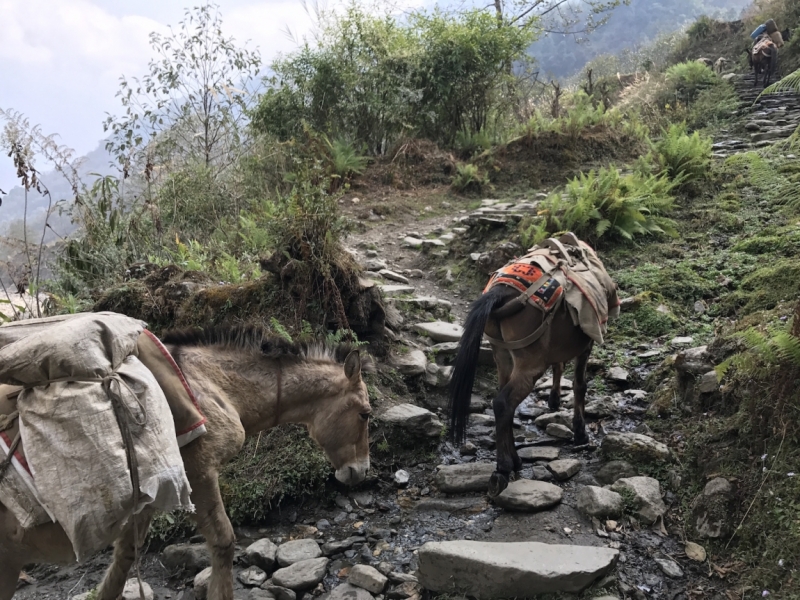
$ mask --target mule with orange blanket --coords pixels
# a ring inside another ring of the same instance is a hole
[[[512,426],[515,409],[533,391],[536,381],[553,366],[553,386],[549,399],[550,410],[558,410],[560,403],[560,379],[566,361],[575,360],[573,432],[576,445],[588,442],[584,418],[584,407],[587,388],[586,367],[594,342],[602,343],[608,318],[619,313],[617,287],[592,249],[569,232],[558,239],[547,239],[542,246],[532,248],[527,255],[512,261],[493,275],[481,298],[474,303],[467,317],[450,384],[450,438],[458,444],[465,438],[471,395],[483,334],[491,343],[498,374],[500,392],[493,402],[496,425],[496,470],[489,480],[489,496],[499,495],[507,486],[513,472],[520,472],[522,464],[515,447]]]

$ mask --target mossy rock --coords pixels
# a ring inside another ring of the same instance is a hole
[[[680,326],[680,322],[673,314],[658,309],[659,305],[651,301],[644,301],[632,310],[621,313],[614,326],[615,331],[627,335],[637,335],[652,339],[669,334]]]
[[[796,299],[800,293],[800,262],[790,259],[779,259],[768,266],[757,269],[742,279],[740,289],[733,293],[723,300],[722,306],[731,312],[746,314],[761,310],[771,310],[782,302]]]

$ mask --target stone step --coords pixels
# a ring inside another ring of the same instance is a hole
[[[414,293],[416,289],[412,286],[404,285],[377,285],[379,289],[385,297],[392,297],[404,295],[409,295]]]
[[[586,589],[595,581],[609,572],[616,564],[619,554],[616,549],[571,545],[549,544],[537,542],[508,542],[449,541],[445,542],[428,542],[419,548],[419,579],[423,586],[431,590],[445,593],[469,590],[470,595],[482,600],[500,598],[525,597],[562,592],[578,593]]]

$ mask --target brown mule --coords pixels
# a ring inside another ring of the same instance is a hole
[[[459,444],[465,439],[471,394],[476,372],[481,342],[484,332],[490,340],[498,373],[499,393],[493,401],[496,425],[496,470],[489,480],[489,496],[497,496],[507,487],[512,474],[521,470],[522,464],[515,446],[512,428],[514,415],[518,406],[533,390],[536,382],[546,371],[549,366],[553,366],[553,385],[548,402],[550,410],[555,411],[560,408],[560,385],[565,363],[575,359],[573,433],[576,446],[588,443],[584,415],[585,398],[587,389],[586,368],[594,342],[573,320],[566,302],[562,300],[546,317],[543,311],[529,304],[511,303],[521,297],[518,290],[502,284],[489,289],[473,304],[467,317],[450,385],[450,439]],[[536,340],[519,348],[511,349],[503,347],[503,341],[523,340],[532,337]],[[617,306],[616,286],[607,292],[609,305]]]
[[[235,537],[220,494],[218,478],[221,467],[240,451],[246,436],[285,423],[298,423],[306,425],[312,438],[319,444],[336,470],[336,478],[344,484],[354,485],[363,481],[369,468],[368,423],[371,411],[367,389],[360,375],[371,364],[363,362],[358,352],[345,345],[336,346],[291,344],[281,339],[267,338],[261,331],[253,329],[217,329],[206,331],[167,334],[164,341],[194,392],[206,419],[207,433],[182,448],[181,453],[192,490],[191,498],[197,512],[192,515],[211,552],[212,573],[208,593],[209,600],[233,600],[232,571]],[[59,524],[48,524],[24,531],[10,512],[0,502],[0,600],[10,600],[14,595],[21,568],[30,563],[66,563],[76,561],[71,544]],[[113,561],[98,589],[97,600],[115,600],[120,596],[134,560],[134,533],[130,523],[115,543]],[[153,514],[144,512],[137,519],[139,527],[138,540],[144,540]]]

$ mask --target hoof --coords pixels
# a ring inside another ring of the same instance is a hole
[[[507,487],[509,483],[509,477],[502,473],[496,471],[491,475],[489,485],[488,492],[489,498],[494,498],[500,495]]]
[[[583,446],[589,444],[589,437],[584,433],[582,434],[574,434],[573,441],[574,446]]]
[[[550,395],[548,398],[548,407],[552,412],[556,412],[560,410],[560,395]]]

